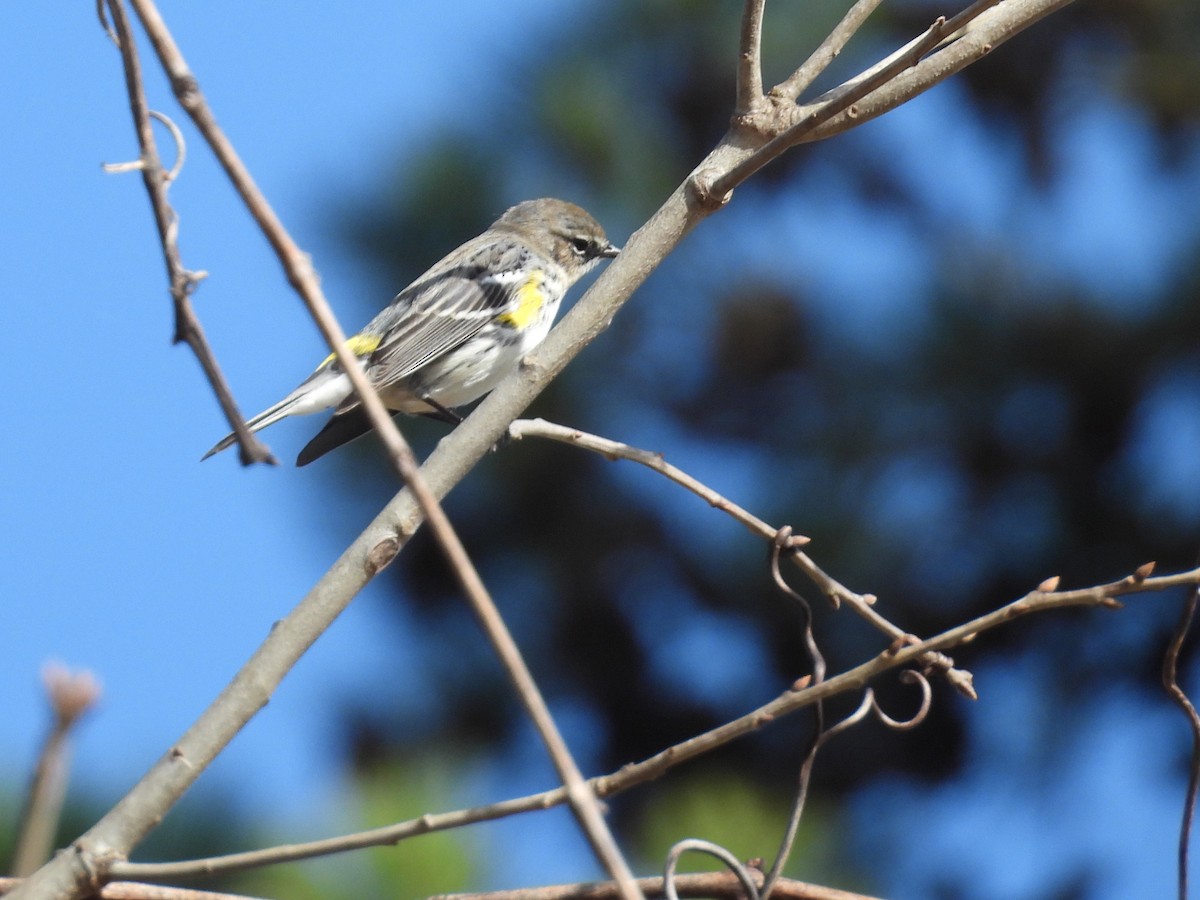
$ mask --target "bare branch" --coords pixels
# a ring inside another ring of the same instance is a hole
[[[947,34],[944,19],[940,17],[921,35],[880,63],[822,96],[817,102],[801,110],[798,120],[761,146],[755,152],[715,180],[708,189],[714,196],[727,196],[743,181],[792,147],[801,142],[804,136],[841,113],[853,110],[854,104],[892,80],[900,73],[912,67]]]
[[[761,107],[764,100],[763,93],[761,43],[763,15],[766,0],[745,0],[741,29],[740,47],[736,75],[736,96],[734,118],[751,115]]]
[[[540,419],[514,421],[508,430],[514,439],[537,437],[564,443],[599,454],[611,460],[623,459],[641,464],[697,495],[711,506],[729,515],[759,537],[774,542],[781,532],[780,528],[765,522],[711,488],[669,463],[659,454]],[[781,549],[788,551],[788,556],[835,606],[844,603],[894,642],[913,640],[912,636],[888,620],[875,609],[876,597],[852,591],[826,573],[800,548],[809,542],[807,538],[789,533],[788,544]],[[952,659],[939,654],[931,654],[921,662],[922,667],[942,672],[960,693],[975,699],[970,672],[955,668]]]
[[[861,100],[802,136],[804,142],[822,140],[851,129],[898,107],[988,54],[1000,45],[1073,0],[997,0],[978,0],[963,12],[947,20],[940,30],[945,35],[939,49]],[[800,107],[799,115],[804,116],[806,107]]]
[[[167,187],[183,164],[185,152],[181,133],[166,117],[149,110],[145,96],[140,63],[134,39],[129,27],[122,0],[108,0],[113,22],[110,27],[101,7],[100,21],[121,52],[130,105],[140,149],[139,162],[115,170],[140,169],[150,200],[162,247],[175,315],[174,342],[186,342],[198,360],[232,429],[239,435],[243,461],[275,462],[269,450],[248,431],[192,306],[190,297],[206,273],[190,271],[182,265],[178,245],[178,217],[167,198]],[[158,153],[150,121],[151,115],[164,121],[177,141],[177,161],[170,173],[164,171]]]
[[[858,0],[813,53],[789,78],[772,89],[772,98],[793,102],[823,73],[883,0]]]
[[[70,752],[69,737],[76,723],[99,700],[101,689],[94,675],[88,671],[73,673],[61,665],[52,663],[43,667],[42,678],[53,717],[53,724],[39,756],[20,823],[12,865],[12,873],[20,878],[32,873],[49,858],[60,819],[68,781]]]
[[[885,59],[801,108],[777,101],[770,110],[775,119],[759,121],[756,129],[765,136],[764,144],[742,149],[736,161],[722,168],[703,163],[692,178],[696,196],[710,205],[726,202],[734,189],[758,170],[795,145],[832,136],[899,106],[990,52],[995,47],[1072,0],[1004,0],[980,0],[949,20],[940,17],[921,35]],[[772,92],[770,97],[787,100],[808,75],[799,71]],[[929,51],[941,46],[940,50],[923,59]]]

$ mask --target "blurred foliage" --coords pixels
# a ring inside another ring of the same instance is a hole
[[[1170,569],[1191,565],[1198,539],[1194,511],[1200,488],[1179,440],[1200,389],[1197,233],[1171,236],[1180,249],[1120,296],[1070,260],[1087,251],[1088,223],[1067,221],[1024,236],[1029,211],[1054,206],[1081,163],[1070,138],[1083,110],[1116,115],[1149,151],[1152,179],[1169,190],[1197,160],[1199,12],[1194,4],[1146,0],[1072,4],[934,92],[955,101],[931,108],[962,120],[930,132],[915,163],[894,143],[907,132],[872,126],[799,151],[760,174],[659,269],[607,332],[534,406],[531,413],[655,450],[767,519],[812,536],[814,558],[848,586],[880,595],[884,613],[910,631],[928,635],[1019,596],[1052,573],[1074,587],[1120,577],[1151,558]],[[797,612],[770,584],[765,548],[705,505],[648,473],[555,446],[527,444],[494,453],[450,498],[448,507],[553,703],[580,709],[597,730],[585,749],[592,771],[611,771],[752,708],[805,672]],[[562,194],[591,209],[620,243],[721,137],[730,112],[739,9],[713,0],[625,1],[586,8],[529,65],[514,56],[517,102],[473,110],[473,123],[431,140],[427,154],[406,163],[371,209],[345,212],[346,241],[378,266],[381,282],[397,286],[522,197]],[[525,725],[427,535],[420,534],[391,571],[398,606],[416,607],[437,714],[402,703],[346,704],[347,755],[385,758],[449,740],[502,753]],[[798,720],[727,747],[707,763],[705,781],[679,776],[612,802],[618,824],[656,859],[673,838],[727,834],[739,853],[770,856],[776,840],[741,839],[780,828],[806,725]],[[1101,680],[1152,691],[1162,634],[1176,612],[1160,599],[1116,615],[1081,611],[996,632],[959,655],[968,667],[995,654],[1030,654],[1056,675],[1036,697],[1046,711]],[[816,768],[815,819],[826,822],[838,800],[885,773],[952,780],[963,765],[964,705],[940,684],[931,720],[913,733],[842,737]],[[783,77],[821,40],[845,3],[770,6],[765,27],[768,84]],[[944,6],[916,0],[885,5],[818,86],[829,86],[920,31]],[[817,608],[817,629],[833,672],[879,651],[881,639],[849,614]],[[376,471],[379,486],[359,514],[369,516],[391,480],[368,441],[329,457],[323,507],[337,501],[342,483]],[[936,138],[958,126],[980,142],[965,171],[950,170]],[[995,183],[1010,207],[980,226],[970,182]],[[1132,209],[1107,210],[1104,183],[1095,184],[1090,215],[1123,215],[1132,241],[1145,226]],[[888,709],[908,709],[908,693],[886,681],[878,687]],[[404,421],[426,449],[440,427]],[[944,897],[968,889],[943,881]]]
[[[237,876],[234,889],[244,894],[303,900],[332,900],[375,897],[414,898],[468,889],[473,883],[477,853],[467,830],[427,834],[400,844],[253,871]],[[341,821],[335,826],[346,832],[354,832],[415,818],[445,802],[453,794],[457,778],[461,776],[458,761],[433,753],[358,767],[353,772],[342,798]],[[279,842],[267,835],[259,844],[265,847]]]
[[[660,867],[672,845],[686,837],[701,836],[732,851],[739,859],[748,860],[765,856],[761,867],[765,870],[773,860],[768,852],[779,845],[791,806],[791,776],[775,779],[774,789],[750,782],[740,774],[720,768],[711,772],[699,771],[668,780],[657,792],[654,804],[638,824],[632,841],[640,856],[640,869],[652,871]],[[784,875],[816,883],[869,890],[868,884],[855,884],[855,873],[846,870],[837,811],[812,804],[806,810]],[[718,860],[695,852],[682,857],[680,871],[719,871],[724,867]]]

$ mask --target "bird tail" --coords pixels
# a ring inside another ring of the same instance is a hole
[[[322,367],[287,396],[272,406],[249,419],[246,424],[253,434],[289,416],[313,413],[338,405],[350,392],[349,380],[343,373],[335,371],[328,367]],[[232,446],[237,436],[231,432],[202,456],[202,461]]]
[[[373,430],[374,425],[361,406],[355,406],[346,411],[335,414],[301,451],[296,462],[296,466],[305,466],[332,450]]]
[[[271,407],[248,420],[246,424],[251,432],[256,432],[270,425],[291,414],[291,410],[296,404],[298,398],[290,397],[282,400]],[[218,442],[201,457],[201,462],[235,444],[236,438],[235,433],[230,433]]]

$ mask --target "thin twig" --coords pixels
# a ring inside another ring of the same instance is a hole
[[[761,41],[764,9],[766,0],[745,0],[741,29],[739,53],[736,71],[736,94],[734,114],[735,118],[750,115],[762,106],[763,100]]]
[[[596,453],[612,460],[623,459],[641,464],[697,495],[711,506],[729,515],[756,535],[768,541],[774,541],[781,529],[767,523],[703,483],[669,463],[659,454],[541,419],[524,419],[513,422],[509,431],[513,438],[535,437],[557,441]],[[889,638],[890,642],[912,640],[911,636],[879,613],[875,607],[876,599],[873,595],[854,592],[823,571],[801,548],[809,539],[791,535],[786,551],[788,556],[835,606],[844,603]],[[975,699],[970,672],[954,668],[953,660],[939,654],[932,654],[921,662],[922,667],[941,672],[965,696]]]
[[[771,96],[780,100],[794,102],[828,67],[844,48],[849,41],[860,29],[874,10],[881,4],[883,0],[858,0],[810,56],[789,78],[772,89]]]
[[[945,35],[934,52],[852,106],[802,136],[804,142],[823,140],[849,130],[898,107],[989,54],[997,47],[1052,13],[1075,1],[1071,0],[982,0],[948,20],[941,28]],[[963,23],[963,16],[969,13],[973,17],[969,23]]]
[[[112,20],[112,26],[102,14],[100,20],[120,50],[130,106],[139,145],[139,158],[136,163],[107,167],[110,172],[139,168],[149,197],[162,248],[175,316],[174,342],[187,342],[200,364],[231,427],[239,436],[243,461],[275,462],[269,450],[249,432],[192,306],[190,297],[207,273],[192,271],[183,266],[178,245],[178,218],[167,197],[168,187],[186,158],[181,132],[166,117],[149,109],[145,95],[140,61],[122,0],[107,0]],[[158,153],[151,123],[152,116],[165,122],[177,144],[176,164],[169,173],[164,170]]]
[[[96,13],[101,27],[114,45],[119,48],[121,43],[119,38],[108,20],[107,11],[107,0],[96,0]]]
[[[22,878],[37,869],[48,859],[53,848],[69,777],[70,733],[80,719],[99,699],[101,691],[95,676],[87,670],[74,674],[61,665],[52,663],[44,667],[42,677],[53,719],[52,726],[39,756],[22,815],[12,862],[12,874]]]
[[[874,678],[888,670],[916,665],[931,651],[940,651],[976,639],[979,635],[1026,615],[1075,606],[1113,608],[1121,606],[1115,598],[1129,594],[1162,591],[1181,586],[1200,586],[1200,568],[1161,577],[1144,576],[1147,566],[1119,581],[1072,591],[1035,590],[998,609],[920,642],[891,648],[852,669],[829,678],[819,685],[797,686],[739,718],[674,745],[640,762],[627,764],[614,773],[589,780],[595,795],[606,798],[657,778],[676,766],[764,727],[778,718],[838,694],[865,689]],[[111,870],[115,877],[165,880],[221,873],[394,843],[415,836],[561,805],[568,799],[563,787],[482,806],[427,816],[349,835],[267,849],[172,863],[115,863]]]
[[[1191,627],[1200,599],[1200,586],[1195,586],[1189,591],[1182,608],[1180,618],[1172,633],[1170,643],[1164,655],[1162,671],[1162,682],[1168,694],[1181,709],[1187,719],[1192,732],[1192,746],[1188,784],[1179,832],[1177,882],[1179,900],[1187,900],[1189,895],[1188,882],[1188,868],[1190,839],[1200,781],[1200,718],[1194,705],[1177,681],[1177,668],[1180,654]]]
[[[873,67],[825,94],[814,103],[800,110],[795,121],[760,147],[755,152],[715,180],[706,190],[714,196],[727,196],[740,184],[760,169],[803,140],[805,135],[841,113],[851,111],[857,102],[893,79],[900,73],[915,66],[927,52],[937,46],[946,34],[944,18],[939,18],[925,32]]]

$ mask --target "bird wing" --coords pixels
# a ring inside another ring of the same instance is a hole
[[[499,276],[487,276],[475,265],[441,272],[429,280],[415,283],[399,295],[396,301],[378,315],[361,333],[380,336],[380,343],[370,355],[367,366],[372,382],[378,387],[386,387],[410,375],[440,356],[467,341],[511,302],[512,279]]]

